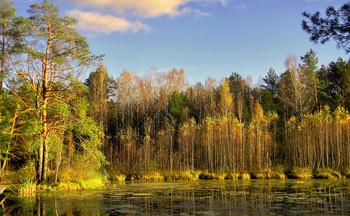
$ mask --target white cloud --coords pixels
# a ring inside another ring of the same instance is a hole
[[[134,16],[145,18],[156,17],[167,15],[167,16],[174,17],[182,15],[190,12],[192,8],[186,7],[188,3],[195,3],[193,2],[202,3],[208,3],[212,4],[216,3],[220,3],[224,6],[226,5],[228,0],[65,0],[63,1],[71,2],[75,3],[78,7],[85,7],[97,9],[103,9],[108,11],[112,11],[119,14],[131,14]]]
[[[114,32],[128,32],[126,31],[137,32],[142,30],[145,31],[149,31],[150,27],[138,21],[131,22],[123,18],[120,18],[109,15],[102,15],[96,12],[86,12],[79,10],[75,9],[68,12],[67,14],[74,17],[78,19],[78,23],[77,28],[88,32],[99,33],[106,33],[108,34]]]

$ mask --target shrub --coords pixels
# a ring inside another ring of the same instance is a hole
[[[239,174],[237,173],[228,173],[225,175],[225,179],[230,180],[235,180],[239,179]]]
[[[287,177],[293,179],[310,179],[312,176],[312,170],[310,168],[306,167],[307,168],[297,167],[293,167],[291,170],[287,171]]]
[[[36,194],[37,188],[36,184],[31,181],[27,181],[27,179],[20,187],[19,185],[18,192],[19,196],[30,197],[35,196]]]
[[[338,172],[331,169],[320,169],[316,171],[315,171],[313,175],[314,178],[317,179],[338,179],[342,178],[341,174]]]
[[[242,172],[241,174],[240,172],[239,179],[244,180],[249,180],[250,178],[250,174],[245,172]]]
[[[157,172],[153,172],[149,173],[140,175],[140,180],[147,181],[163,181],[164,179],[164,177]]]
[[[265,171],[258,171],[256,172],[251,172],[250,177],[252,179],[266,179],[267,176],[266,175],[264,172]]]
[[[63,164],[63,165],[59,173],[59,181],[68,182],[75,182],[84,181],[92,179],[103,179],[103,177],[100,171],[99,170],[100,166],[94,162],[96,161],[91,160],[87,157],[85,157],[82,155],[75,155],[74,160],[72,161],[70,167],[67,163]]]
[[[35,180],[36,174],[35,168],[34,161],[31,161],[26,164],[26,165],[15,172],[7,172],[5,176],[4,174],[4,181],[10,183],[20,184],[32,182]]]
[[[343,175],[347,178],[350,178],[350,169],[345,170],[343,171]]]

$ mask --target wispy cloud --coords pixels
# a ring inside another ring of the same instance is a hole
[[[196,2],[199,3],[206,3],[213,4],[220,3],[224,6],[226,5],[228,0],[63,0],[71,3],[75,3],[79,7],[85,7],[97,9],[102,9],[108,11],[112,11],[121,15],[130,14],[137,17],[146,18],[157,17],[166,15],[172,17],[179,16],[190,12],[191,11],[195,11],[188,7],[188,4]]]
[[[109,15],[102,15],[97,12],[86,12],[79,10],[75,9],[68,12],[68,15],[75,17],[79,20],[77,28],[87,32],[98,33],[106,33],[108,34],[114,32],[123,32],[132,31],[130,32],[146,31],[146,32],[150,30],[150,27],[138,21],[131,22],[123,18],[120,18]]]
[[[196,16],[199,17],[207,17],[212,16],[212,14],[207,12],[201,11],[197,9],[194,11]]]
[[[246,9],[246,5],[244,4],[243,4],[236,6],[235,9],[238,10],[245,10]]]

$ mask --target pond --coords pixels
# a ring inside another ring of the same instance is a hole
[[[0,207],[0,213],[4,215],[122,215],[282,215],[299,214],[327,215],[331,214],[342,215],[350,215],[350,180],[344,180],[333,181],[327,180],[250,180],[246,181],[238,180],[236,181],[204,181],[182,182],[140,183],[131,183],[116,185],[105,189],[71,192],[61,192],[53,194],[43,194],[34,198],[22,198],[9,195]]]

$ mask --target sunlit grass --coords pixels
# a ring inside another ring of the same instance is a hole
[[[16,190],[18,191],[18,195],[20,196],[29,197],[35,196],[37,191],[37,185],[30,180],[28,179],[23,182],[22,183]]]
[[[341,179],[342,177],[342,175],[338,172],[334,170],[330,169],[320,169],[316,171],[315,171],[313,175],[314,178],[317,179]]]
[[[225,175],[225,179],[230,180],[238,180],[239,178],[239,173],[228,173]]]
[[[163,176],[158,172],[150,172],[152,173],[148,173],[142,174],[140,176],[140,180],[143,181],[162,181],[164,180],[164,176]]]
[[[251,179],[286,179],[286,175],[282,172],[275,171],[268,169],[270,170],[263,170],[259,171],[251,172]]]
[[[287,171],[286,173],[288,178],[293,179],[311,179],[312,177],[312,172],[311,168],[305,167],[293,167],[293,168]]]
[[[187,170],[185,171],[167,172],[162,173],[163,177],[164,175],[164,180],[174,181],[179,180],[188,180],[186,181],[194,180],[198,180],[201,173],[200,171],[195,171]]]
[[[263,171],[254,171],[256,172],[251,172],[250,177],[252,179],[266,179],[267,177],[265,172]]]
[[[243,180],[247,180],[251,179],[250,176],[250,174],[246,172],[241,172],[239,176],[239,179]]]

